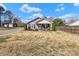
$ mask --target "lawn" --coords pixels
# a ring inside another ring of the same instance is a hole
[[[6,36],[0,36],[0,44],[2,42],[6,42],[7,40],[6,39],[10,38]]]
[[[59,56],[57,55],[64,56],[72,56],[76,55],[77,56],[78,55],[79,57],[79,34],[74,34],[63,32],[59,31],[61,32],[46,31],[23,31],[19,32],[12,34],[7,35],[7,37],[11,37],[7,39],[7,42],[0,43],[0,55],[18,55],[16,56],[20,55],[23,56],[21,55],[32,56]]]

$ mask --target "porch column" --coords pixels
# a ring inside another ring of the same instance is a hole
[[[45,25],[45,29],[46,29],[46,25],[48,24],[43,24]]]
[[[50,24],[50,30],[52,30],[52,24]]]

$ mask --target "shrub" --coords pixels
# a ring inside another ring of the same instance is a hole
[[[63,23],[64,22],[60,19],[58,18],[54,20],[52,24],[53,28],[52,26],[52,30],[56,31],[56,27],[62,25]]]

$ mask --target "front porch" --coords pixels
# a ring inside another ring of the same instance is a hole
[[[51,24],[37,24],[38,30],[51,30]]]

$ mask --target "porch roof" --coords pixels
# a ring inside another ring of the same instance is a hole
[[[46,20],[41,20],[43,21],[39,21],[38,24],[52,24],[50,22]]]

